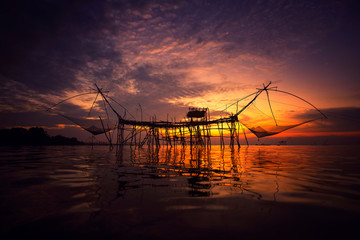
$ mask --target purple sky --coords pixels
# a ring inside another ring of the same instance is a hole
[[[356,1],[154,1],[76,1],[2,1],[0,11],[1,36],[0,41],[0,77],[2,93],[0,97],[0,128],[19,126],[41,126],[49,128],[51,132],[80,136],[80,130],[72,127],[58,128],[72,123],[61,117],[44,112],[47,107],[69,96],[89,91],[95,82],[125,106],[138,118],[140,103],[146,119],[156,114],[158,118],[166,119],[168,113],[171,117],[182,118],[189,106],[209,107],[215,109],[253,92],[264,83],[271,81],[281,89],[292,92],[309,100],[315,105],[329,114],[329,128],[317,127],[317,131],[328,132],[360,132],[357,122],[360,116],[360,16]],[[60,108],[70,115],[80,117],[86,116],[94,96],[89,96],[63,104]]]

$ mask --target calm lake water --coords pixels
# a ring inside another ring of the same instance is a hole
[[[201,239],[241,238],[254,239],[266,238],[283,239],[328,239],[333,236],[345,239],[357,239],[360,220],[360,148],[356,146],[251,146],[233,150],[228,147],[211,146],[211,150],[199,147],[147,149],[132,149],[126,145],[121,151],[111,150],[104,146],[42,146],[38,147],[0,147],[0,201],[1,239],[9,239],[23,237],[29,238],[58,239]]]

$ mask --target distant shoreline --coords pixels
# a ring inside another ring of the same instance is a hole
[[[79,141],[76,137],[71,138],[65,137],[61,135],[49,136],[46,131],[42,128],[37,127],[33,127],[29,129],[22,128],[2,129],[0,131],[0,146],[35,146],[58,145],[85,145],[86,143]]]
[[[47,132],[43,128],[37,127],[33,127],[28,129],[22,128],[0,129],[0,146],[73,146],[82,145],[105,146],[111,145],[107,142],[86,142],[80,141],[74,137],[67,137],[60,135],[53,136],[49,136]],[[301,142],[297,141],[281,141],[277,143],[250,143],[249,146],[312,146],[310,145],[317,146],[356,145],[360,145],[358,137],[353,137],[353,139],[348,139],[348,141],[336,141],[336,139],[331,140],[330,138],[318,139],[310,139],[304,138]],[[216,142],[210,145],[214,146],[218,145]],[[241,147],[246,147],[246,144],[242,144]],[[166,144],[161,144],[161,146],[166,146]],[[117,146],[114,142],[112,145]],[[125,146],[129,146],[126,143]],[[187,148],[190,145],[186,145]]]

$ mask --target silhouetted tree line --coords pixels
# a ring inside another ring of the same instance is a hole
[[[0,129],[0,145],[78,145],[83,143],[79,141],[75,138],[68,138],[61,135],[53,136],[49,136],[46,131],[42,128],[37,127],[33,127],[28,130],[24,128]]]

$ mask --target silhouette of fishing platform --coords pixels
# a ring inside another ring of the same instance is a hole
[[[92,94],[97,93],[89,112],[89,115],[98,97],[102,98],[103,104],[106,114],[106,118],[99,117],[99,119],[81,119],[68,116],[63,113],[58,113],[81,127],[95,136],[99,134],[104,134],[111,148],[114,144],[119,146],[128,145],[142,147],[146,145],[150,147],[159,147],[164,144],[171,147],[179,145],[184,146],[188,145],[193,146],[204,146],[211,147],[211,139],[215,137],[219,137],[219,144],[225,147],[225,139],[228,138],[229,146],[232,147],[236,146],[240,147],[240,136],[243,135],[248,146],[249,144],[245,130],[245,127],[258,138],[261,138],[274,135],[298,126],[320,119],[328,118],[321,111],[308,101],[294,94],[277,89],[277,87],[270,87],[271,81],[266,86],[264,83],[262,88],[257,88],[257,91],[246,96],[238,100],[227,106],[224,111],[232,107],[236,107],[236,111],[231,113],[228,116],[211,119],[209,108],[202,108],[190,107],[186,115],[185,120],[179,121],[158,121],[154,116],[148,121],[136,120],[125,107],[109,95],[95,84],[95,92],[80,94],[66,99],[50,107],[48,111],[55,108],[58,105],[73,98],[87,94]],[[305,103],[318,112],[319,117],[314,118],[294,124],[286,125],[279,125],[274,113],[269,93],[270,91],[285,94],[298,99]],[[262,126],[250,125],[240,119],[241,114],[252,105],[256,107],[254,103],[262,94],[266,94],[267,103],[271,113],[271,117],[275,124],[268,129]],[[109,119],[108,108],[114,113],[117,119],[114,127],[111,127],[109,123],[106,119]],[[126,112],[123,116],[115,108],[115,104],[119,105]],[[239,108],[239,102],[243,101],[249,99],[243,107]],[[135,119],[130,119],[126,118],[127,113]],[[116,141],[112,140],[116,135]]]

